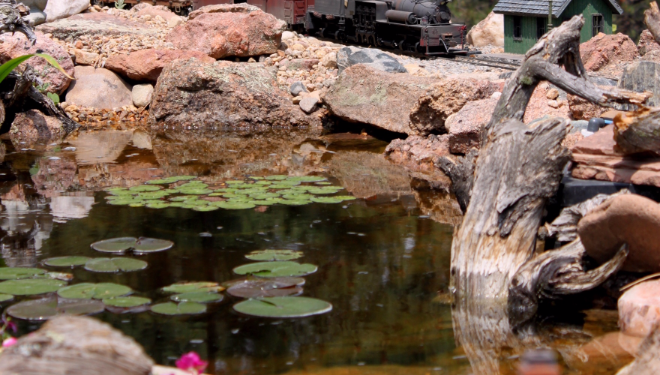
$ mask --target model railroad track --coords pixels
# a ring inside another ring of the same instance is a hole
[[[455,61],[468,64],[485,66],[514,71],[520,67],[520,62],[516,60],[496,57],[473,55],[474,56],[454,56],[452,59]]]

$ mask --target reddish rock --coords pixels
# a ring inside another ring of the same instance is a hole
[[[572,177],[583,179],[595,179],[605,181],[622,182],[660,187],[660,157],[650,156],[634,156],[626,155],[615,149],[616,144],[614,140],[613,125],[609,125],[593,135],[578,142],[572,149],[572,160],[575,166],[572,172]]]
[[[566,118],[570,118],[570,110],[567,101],[561,99],[556,101],[556,108],[550,105],[552,101],[547,98],[549,91],[554,90],[546,83],[541,83],[536,88],[525,110],[524,122],[528,123],[543,116],[548,115]]]
[[[652,51],[660,51],[660,45],[655,40],[653,36],[648,30],[645,30],[641,33],[639,41],[637,45],[638,51],[641,56],[645,56],[648,53]]]
[[[456,154],[465,154],[472,148],[479,148],[481,132],[490,120],[492,114],[499,99],[497,98],[491,98],[469,102],[457,113],[450,116],[447,120],[445,125],[448,131],[448,142],[450,152]]]
[[[205,63],[211,63],[216,60],[199,51],[185,50],[166,50],[146,49],[126,54],[119,54],[110,56],[106,61],[105,68],[109,69],[131,79],[139,81],[149,81],[156,82],[164,67],[171,62],[178,59],[183,59],[196,58]]]
[[[139,16],[145,16],[147,15],[153,17],[159,16],[166,21],[171,21],[169,20],[174,19],[180,17],[165,6],[154,6],[150,4],[144,3],[140,3],[141,7],[136,10],[132,8],[131,11],[133,11]]]
[[[583,139],[584,139],[584,136],[579,132],[576,132],[568,134],[562,143],[563,146],[570,149],[574,147],[577,143]]]
[[[637,47],[632,40],[628,36],[621,33],[614,35],[607,35],[600,33],[588,41],[580,45],[580,52],[582,60],[587,71],[594,72],[599,72],[607,76],[618,78],[622,72],[623,68],[626,64],[635,60],[639,55]]]
[[[175,125],[191,125],[189,124],[231,126],[266,125],[264,126],[320,125],[319,116],[307,116],[291,103],[289,94],[281,90],[277,84],[275,71],[260,64],[235,63],[226,61],[218,61],[212,64],[204,63],[197,59],[177,61],[166,66],[157,83],[153,96],[150,115],[152,119]]]
[[[645,337],[652,333],[660,322],[660,280],[655,280],[651,281],[647,281],[633,287],[625,292],[618,300],[619,320],[619,325],[623,333],[627,335],[639,337]]]
[[[578,233],[587,253],[599,263],[603,263],[612,258],[623,244],[628,244],[629,254],[623,266],[623,270],[634,272],[660,272],[660,205],[653,200],[634,194],[626,194],[609,199],[581,219],[578,223]]]
[[[30,144],[37,142],[49,142],[55,140],[59,140],[66,135],[63,125],[57,118],[45,115],[38,110],[34,109],[22,113],[18,113],[12,123],[9,135],[12,143],[16,144],[23,142]]]
[[[420,136],[410,136],[405,139],[395,139],[388,145],[385,151],[385,157],[395,163],[403,165],[407,169],[411,171],[427,175],[426,180],[430,177],[435,181],[443,181],[446,187],[450,184],[446,175],[435,167],[434,163],[437,158],[450,155],[448,141],[449,135],[430,135],[426,137]]]
[[[114,109],[132,105],[132,87],[113,72],[103,68],[96,68],[89,66],[76,66],[75,71],[77,80],[70,87],[66,94],[66,102],[81,107],[85,107],[101,109]]]
[[[246,57],[250,56],[267,55],[277,52],[281,42],[282,33],[286,28],[285,22],[252,6],[238,6],[243,4],[235,5],[215,5],[205,11],[206,6],[196,11],[195,15],[190,17],[189,21],[173,29],[165,39],[179,49],[190,49],[202,52],[217,59],[233,56]],[[244,10],[250,7],[258,10],[242,11],[234,11],[238,9]]]
[[[0,64],[23,55],[35,53],[39,51],[53,56],[70,76],[74,76],[74,65],[70,56],[64,48],[43,33],[36,31],[37,41],[35,45],[31,45],[25,36],[21,33],[6,33],[0,34]],[[61,94],[70,85],[71,80],[64,75],[58,70],[54,68],[42,58],[37,57],[33,57],[21,65],[31,65],[37,75],[44,83],[49,84],[45,91]]]

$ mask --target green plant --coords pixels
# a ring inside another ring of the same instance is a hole
[[[60,98],[58,94],[56,93],[50,93],[50,92],[45,95],[52,100],[55,105],[59,105],[60,102]]]
[[[50,85],[50,83],[44,83],[40,85],[35,84],[35,88],[40,91],[40,92],[45,93],[48,88]]]
[[[8,75],[22,63],[31,58],[35,56],[41,57],[67,77],[73,80],[73,77],[69,76],[60,65],[51,55],[38,53],[36,54],[30,54],[18,57],[10,60],[0,66],[0,82],[4,81]]]
[[[124,9],[124,8],[126,5],[124,0],[116,0],[115,3],[115,8],[118,9]]]

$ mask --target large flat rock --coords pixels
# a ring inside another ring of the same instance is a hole
[[[157,29],[149,28],[145,24],[105,13],[94,13],[78,14],[74,16],[38,26],[36,29],[42,32],[51,34],[55,37],[62,40],[73,39],[83,36],[91,36],[95,35],[104,36],[122,36],[124,35],[136,37],[147,36],[156,36],[161,32]]]

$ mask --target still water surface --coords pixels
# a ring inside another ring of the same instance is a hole
[[[457,205],[445,194],[418,188],[426,185],[401,168],[390,164],[381,156],[385,143],[362,136],[326,137],[316,134],[282,132],[248,136],[239,134],[203,137],[192,134],[159,135],[127,132],[84,133],[62,145],[13,145],[5,140],[6,154],[0,168],[2,255],[7,266],[37,266],[44,258],[67,255],[102,256],[88,247],[92,242],[113,237],[144,236],[172,240],[177,245],[171,250],[139,257],[150,265],[143,271],[115,274],[98,274],[75,268],[73,282],[112,282],[126,285],[157,302],[168,300],[156,290],[179,281],[226,281],[236,278],[231,269],[250,262],[243,255],[261,249],[291,249],[305,252],[301,262],[317,264],[319,271],[306,277],[303,295],[330,301],[334,307],[330,313],[309,318],[276,320],[242,316],[231,309],[240,300],[227,295],[222,303],[211,305],[207,314],[187,317],[160,316],[149,312],[134,314],[103,313],[97,316],[137,340],[157,363],[171,365],[183,353],[193,350],[211,362],[207,372],[221,374],[298,374],[303,373],[372,374],[472,374],[470,362],[454,336],[452,309],[443,296],[448,288],[451,237],[457,218]],[[215,182],[247,175],[281,174],[322,174],[360,199],[340,204],[279,205],[243,210],[194,211],[180,208],[153,209],[106,205],[104,186],[134,186],[150,179],[179,174],[198,174],[203,181]],[[596,318],[599,323],[571,323],[570,338],[556,330],[544,331],[538,345],[563,345],[573,349],[612,329],[612,316],[605,313]],[[565,363],[570,373],[601,373],[593,363],[584,364]],[[517,357],[514,350],[499,360],[504,373],[510,373]],[[37,329],[39,325],[22,323],[22,333]]]

